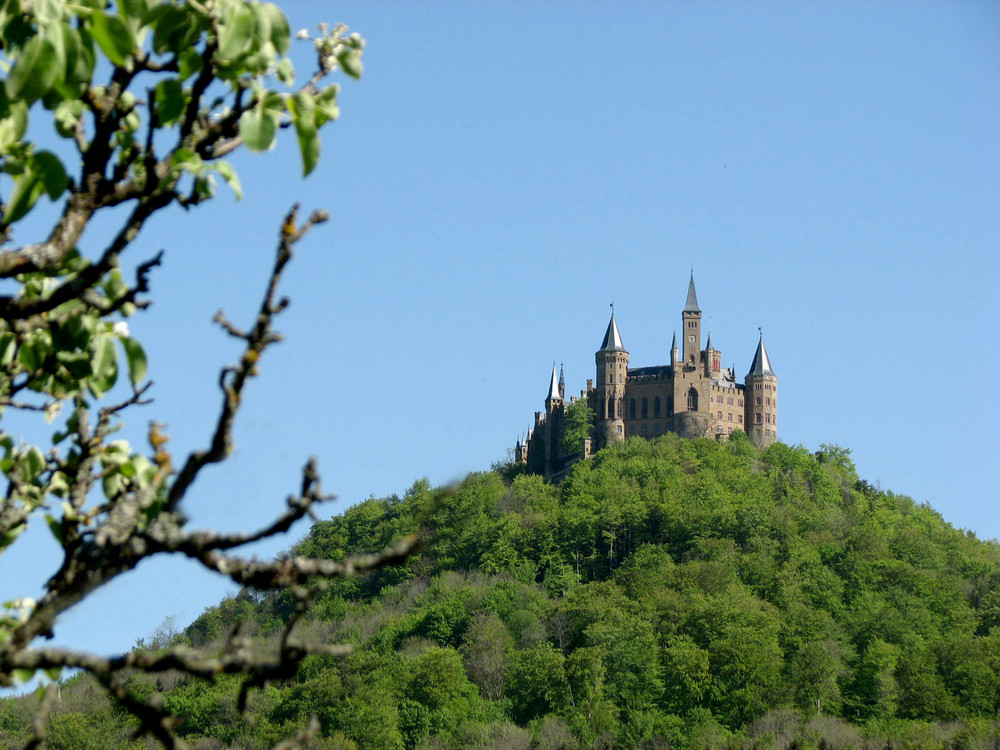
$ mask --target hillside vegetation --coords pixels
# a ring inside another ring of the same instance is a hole
[[[181,733],[194,747],[265,747],[317,713],[324,737],[314,747],[389,750],[408,748],[904,748],[997,748],[1000,742],[1000,546],[951,527],[933,509],[860,480],[846,450],[826,445],[818,453],[777,443],[759,452],[740,432],[728,443],[665,436],[653,442],[633,440],[576,466],[561,487],[509,467],[470,476],[458,487],[434,488],[420,481],[402,496],[368,500],[315,527],[292,553],[336,559],[382,547],[409,533],[419,533],[424,548],[405,565],[335,582],[301,630],[311,637],[355,646],[349,657],[310,657],[297,679],[250,694],[257,724],[246,725],[236,710],[236,682],[221,677],[213,684],[165,675],[156,682],[137,675],[131,689],[144,695],[157,690],[182,719]],[[50,719],[50,748],[128,746],[129,723],[79,676],[62,686],[62,702]],[[221,642],[237,622],[258,639],[274,634],[291,610],[287,597],[241,594],[210,609],[173,640],[206,647]],[[33,697],[0,703],[0,738],[26,737]]]

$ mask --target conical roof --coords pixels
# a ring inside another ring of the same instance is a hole
[[[552,376],[548,396],[547,394],[546,400],[557,399],[561,400],[559,389],[558,375],[556,365],[553,364]]]
[[[701,312],[698,305],[693,277],[693,270],[691,274],[685,307],[683,312]]]
[[[763,342],[763,338],[761,334],[758,346],[755,353],[748,376],[759,375],[768,375],[775,376],[770,364],[768,356]]]
[[[615,317],[613,312],[606,333],[599,351],[625,351]]]

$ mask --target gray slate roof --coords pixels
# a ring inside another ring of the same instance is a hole
[[[753,375],[767,375],[776,376],[771,367],[764,343],[761,335],[757,349],[754,356],[748,376]]]
[[[688,292],[684,312],[701,312],[698,305],[693,277],[693,271],[690,278]]]
[[[558,376],[555,364],[553,364],[552,376],[548,395],[545,400],[555,399],[561,400],[558,383]]]
[[[626,351],[623,345],[619,330],[613,313],[603,341],[599,351]]]

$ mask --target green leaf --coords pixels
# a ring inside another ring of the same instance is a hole
[[[43,452],[36,446],[31,446],[21,457],[18,462],[21,467],[22,475],[28,480],[34,480],[44,469],[46,465],[46,461]]]
[[[35,676],[35,669],[15,669],[10,673],[14,682],[20,684],[28,682]]]
[[[176,6],[160,6],[151,21],[154,25],[153,48],[157,54],[164,54],[168,51],[179,55],[185,52],[194,52],[189,43],[189,38],[196,33],[193,16],[191,12]]]
[[[258,20],[258,28],[262,31],[266,30],[268,38],[259,40],[263,42],[271,41],[278,55],[284,55],[288,50],[290,46],[291,33],[286,16],[274,3],[260,3],[253,6]]]
[[[68,138],[74,135],[75,129],[81,118],[85,110],[85,105],[82,100],[74,99],[69,100],[64,100],[58,104],[54,112],[55,127],[58,133],[63,137]]]
[[[51,680],[55,682],[59,681],[62,675],[62,667],[52,667],[44,670],[45,675]]]
[[[117,66],[122,66],[128,56],[134,52],[136,45],[132,33],[125,22],[118,15],[109,15],[100,10],[95,9],[92,13],[92,21],[91,32],[94,39],[111,62]]]
[[[169,78],[158,82],[155,91],[155,97],[158,120],[161,125],[168,125],[179,119],[186,109],[187,100],[184,96],[181,81],[176,78]]]
[[[21,52],[6,84],[7,95],[13,100],[21,99],[30,104],[40,98],[52,87],[60,73],[60,56],[51,41],[42,35],[37,35],[29,40]]]
[[[255,18],[253,10],[241,2],[233,2],[225,9],[222,22],[218,29],[218,57],[223,60],[232,60],[249,49],[254,39]]]
[[[3,223],[8,225],[14,223],[27,214],[45,191],[44,185],[37,175],[30,168],[26,168],[24,172],[15,179],[14,189],[3,216]]]
[[[294,82],[295,76],[294,66],[290,58],[282,58],[274,65],[274,73],[277,79],[283,84],[290,87]]]
[[[62,522],[50,515],[46,514],[45,519],[49,527],[51,532],[57,541],[61,544],[63,540],[63,526]]]
[[[361,60],[361,51],[353,48],[348,48],[341,51],[337,54],[337,59],[340,66],[346,74],[355,79],[360,79],[363,71],[363,66]]]
[[[214,168],[226,182],[233,191],[238,201],[241,200],[243,195],[240,181],[236,172],[230,163],[221,160],[214,163]]]
[[[91,366],[94,374],[88,382],[88,386],[93,395],[98,398],[112,388],[116,381],[118,373],[114,337],[104,334],[94,338],[94,349],[91,362]]]
[[[318,128],[326,122],[335,120],[339,117],[340,111],[337,103],[337,99],[339,92],[339,86],[336,84],[332,84],[319,92],[315,100],[317,109],[316,122]]]
[[[9,365],[13,360],[17,350],[16,343],[16,339],[13,333],[9,332],[0,333],[0,366],[5,367]]]
[[[308,175],[315,167],[318,161],[320,153],[320,140],[317,135],[316,120],[316,105],[312,95],[304,91],[298,91],[290,98],[290,109],[297,134],[303,166],[303,176]]]
[[[147,0],[119,0],[119,7],[126,19],[130,21],[134,21],[133,25],[137,27],[144,21],[149,10],[149,6]]]
[[[145,353],[139,342],[129,337],[125,337],[119,340],[124,350],[129,372],[129,376],[133,385],[136,386],[144,379],[147,371],[147,361]]]
[[[6,153],[10,147],[21,141],[27,126],[27,120],[28,104],[24,100],[10,103],[7,116],[0,120],[0,154]]]
[[[51,200],[56,200],[68,187],[69,180],[61,161],[52,153],[48,151],[41,151],[32,156],[33,170],[40,180],[46,192]]]
[[[23,523],[23,522],[12,527],[2,534],[0,534],[0,550],[1,550],[15,541],[18,536],[27,528],[27,524]]]
[[[197,50],[189,48],[179,54],[179,72],[181,80],[185,80],[194,75],[201,72],[204,65],[203,59]]]
[[[249,150],[258,152],[269,150],[273,146],[279,122],[279,116],[274,111],[264,109],[261,105],[244,112],[239,119],[240,133]]]

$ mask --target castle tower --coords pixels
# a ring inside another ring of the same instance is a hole
[[[701,311],[698,305],[692,271],[690,279],[686,303],[682,315],[682,336],[683,360],[685,364],[697,363],[700,357]]]
[[[752,442],[759,447],[765,447],[776,441],[776,413],[777,377],[773,371],[761,336],[751,366],[745,381],[745,423],[746,431]]]
[[[599,445],[602,447],[611,443],[624,441],[624,400],[629,354],[624,348],[613,311],[612,316],[600,349],[595,354],[597,373],[595,392],[595,410]]]
[[[545,445],[545,470],[546,476],[552,472],[554,464],[559,452],[557,444],[564,412],[564,400],[562,396],[556,367],[554,362],[549,390],[545,400],[545,422],[546,426]]]
[[[706,377],[714,378],[718,379],[721,375],[721,352],[713,348],[711,337],[711,331],[709,331],[706,344],[705,355],[704,370]]]

